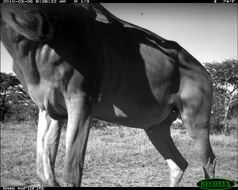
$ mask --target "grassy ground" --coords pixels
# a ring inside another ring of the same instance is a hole
[[[91,128],[85,160],[84,171],[82,182],[82,186],[86,187],[91,186],[121,186],[125,187],[146,186],[167,186],[169,173],[167,165],[163,158],[154,148],[145,134],[143,130],[120,127],[112,127],[101,130]],[[14,124],[9,123],[1,125],[1,186],[10,185],[28,185],[37,184],[35,168],[36,148],[36,127],[26,124]],[[238,157],[237,152],[237,130],[230,136],[221,135],[211,136],[212,145],[218,160],[217,164],[216,177],[231,179],[238,181],[237,161]],[[172,131],[172,135],[176,145],[189,163],[189,166],[184,175],[181,186],[196,186],[197,181],[203,179],[203,172],[195,150],[192,141],[186,131],[177,129]],[[64,141],[65,133],[63,130],[58,155],[56,162],[56,177],[60,184],[64,185],[62,178],[63,161],[64,155]]]

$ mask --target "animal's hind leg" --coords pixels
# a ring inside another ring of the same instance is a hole
[[[211,104],[211,94],[206,92],[206,90],[201,91],[201,87],[196,89],[191,87],[192,88],[187,88],[188,90],[182,94],[182,104],[181,117],[183,122],[185,126],[188,130],[194,142],[200,158],[203,164],[204,174],[205,172],[205,178],[215,178],[215,169],[216,161],[215,156],[212,150],[209,137],[210,120]]]
[[[46,111],[43,110],[39,110],[39,120],[38,124],[37,143],[37,171],[38,179],[43,186],[59,186],[59,185],[56,181],[54,175],[54,166],[59,142],[62,123],[61,121],[57,121],[50,118]]]
[[[174,186],[178,186],[180,181],[181,181],[183,174],[188,165],[187,161],[185,160],[176,147],[171,137],[170,132],[170,126],[172,122],[171,118],[167,118],[164,122],[158,125],[154,125],[149,129],[145,130],[148,136],[152,143],[165,159],[167,162],[170,169],[170,186],[172,187]]]

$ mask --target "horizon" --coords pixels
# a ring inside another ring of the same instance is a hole
[[[222,62],[228,59],[237,59],[237,4],[198,4],[194,3],[190,4],[176,3],[169,4],[161,3],[107,3],[102,3],[103,6],[111,12],[111,13],[119,18],[147,29],[168,40],[176,41],[178,43],[191,54],[200,62],[203,64],[205,63]],[[1,72],[12,73],[12,60],[1,41]]]

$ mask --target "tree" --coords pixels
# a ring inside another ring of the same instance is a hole
[[[209,71],[213,80],[213,88],[214,86],[213,98],[212,117],[215,118],[224,125],[224,129],[225,131],[229,131],[230,123],[229,125],[229,120],[231,117],[235,117],[237,114],[238,98],[237,93],[238,95],[238,64],[237,60],[233,59],[229,59],[224,61],[220,63],[206,63],[205,66],[208,71]]]
[[[7,118],[5,116],[13,118],[18,121],[22,120],[31,119],[33,118],[34,120],[36,119],[38,110],[36,106],[31,100],[27,93],[23,90],[22,86],[17,78],[11,74],[1,73],[0,71],[0,102],[1,108],[0,117],[1,115],[0,121],[2,121]]]
[[[19,80],[15,78],[12,74],[0,73],[0,97],[1,115],[1,121],[3,121],[6,115],[9,111],[10,110],[9,103],[10,100],[9,97],[14,88],[20,84]]]

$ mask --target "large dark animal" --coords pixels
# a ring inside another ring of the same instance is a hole
[[[212,96],[212,84],[210,76],[199,62],[180,46],[176,42],[168,41],[149,31],[124,21],[114,16],[99,4],[71,4],[63,5],[15,4],[13,5],[1,5],[1,40],[11,55],[14,61],[14,70],[26,90],[32,99],[39,107],[39,118],[37,140],[37,174],[42,185],[49,186],[58,185],[54,176],[54,166],[60,135],[62,120],[68,119],[66,137],[66,151],[64,173],[64,178],[69,185],[79,186],[81,182],[83,166],[91,116],[104,120],[132,127],[144,129],[150,140],[166,160],[170,169],[170,186],[178,185],[188,164],[174,144],[170,134],[170,124],[180,115],[194,142],[203,165],[205,177],[214,177],[215,169],[215,157],[212,151],[209,138],[209,127]]]

